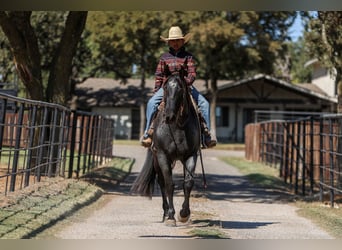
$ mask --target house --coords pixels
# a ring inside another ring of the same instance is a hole
[[[312,69],[312,83],[317,86],[321,89],[328,95],[332,96],[336,96],[337,94],[337,90],[335,82],[336,76],[335,77],[336,70],[330,71],[325,67],[322,66],[318,59],[313,59],[305,63],[304,67],[311,67]]]
[[[333,112],[336,110],[337,98],[328,95],[314,84],[294,84],[266,75],[260,74],[252,77],[218,86],[218,94],[216,112],[216,134],[219,141],[236,142],[244,142],[244,128],[246,124],[254,121],[254,112],[257,110],[291,112]],[[279,112],[273,119],[283,119],[283,114]]]
[[[338,99],[329,95],[316,85],[312,84],[299,84],[297,85],[265,75],[260,74],[253,77],[240,80],[241,81],[220,81],[217,83],[218,87],[218,94],[216,112],[216,135],[219,141],[224,142],[244,142],[244,126],[248,123],[252,122],[254,118],[254,111],[258,110],[281,111],[291,112],[295,111],[308,112],[335,112]],[[154,79],[147,79],[145,85],[145,91],[140,90],[140,79],[129,79],[126,84],[122,84],[119,80],[98,78],[89,78],[84,82],[76,86],[77,105],[79,109],[90,111],[103,114],[116,120],[115,129],[116,138],[135,139],[139,139],[140,115],[140,105],[141,101],[147,101],[152,94],[154,83]],[[194,85],[203,95],[208,95],[204,80],[196,80]]]
[[[18,96],[18,87],[17,83],[14,83],[0,82],[0,94],[3,94],[13,96]],[[15,112],[17,108],[16,106],[16,102],[9,100],[6,104],[6,112],[10,112],[14,113]],[[1,109],[3,104],[3,100],[0,100],[0,109]]]

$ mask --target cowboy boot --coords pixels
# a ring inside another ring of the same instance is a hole
[[[150,147],[152,144],[153,128],[154,127],[150,127],[150,129],[148,131],[146,136],[143,135],[142,139],[141,140],[141,145],[145,147]]]
[[[204,148],[211,148],[216,146],[217,142],[217,140],[215,136],[211,136],[210,130],[208,128],[204,118],[200,110],[198,110],[199,120],[201,128],[201,132],[204,138],[203,139],[202,143]]]
[[[203,131],[204,139],[204,147],[206,148],[210,148],[215,147],[217,143],[217,138],[216,140],[215,136],[212,136],[209,130],[207,129],[209,128],[205,128]]]

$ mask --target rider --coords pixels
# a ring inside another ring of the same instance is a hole
[[[157,66],[155,74],[155,83],[154,94],[150,99],[147,104],[146,118],[147,118],[146,126],[144,134],[141,140],[141,144],[146,147],[150,147],[152,143],[153,126],[150,127],[152,118],[158,107],[163,97],[163,90],[162,85],[166,79],[163,70],[163,65],[167,64],[171,72],[177,71],[181,64],[182,66],[187,58],[187,75],[185,78],[186,83],[191,89],[191,93],[198,106],[205,121],[206,125],[203,130],[204,134],[204,140],[205,146],[209,148],[216,146],[216,139],[211,137],[210,130],[210,110],[208,101],[204,98],[192,84],[195,80],[196,76],[196,69],[194,57],[190,53],[185,50],[185,44],[190,40],[190,34],[183,35],[182,30],[177,26],[172,26],[169,30],[169,37],[167,38],[160,36],[161,39],[167,43],[170,50],[162,55]]]

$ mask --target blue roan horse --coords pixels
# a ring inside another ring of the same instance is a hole
[[[165,65],[165,70],[170,74],[164,84],[164,100],[165,106],[157,115],[154,121],[154,130],[152,147],[148,149],[146,159],[141,171],[135,181],[131,189],[132,193],[137,193],[144,196],[152,197],[156,176],[161,191],[163,203],[162,206],[164,211],[163,220],[167,225],[176,226],[175,211],[173,200],[174,190],[174,184],[172,174],[174,163],[178,160],[183,164],[184,178],[183,188],[184,194],[184,201],[178,217],[178,221],[185,222],[190,218],[190,206],[189,202],[190,196],[194,183],[194,174],[198,155],[200,148],[200,128],[197,113],[190,98],[190,90],[184,79],[185,72],[183,65],[179,72],[171,74]]]

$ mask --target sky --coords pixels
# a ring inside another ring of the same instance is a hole
[[[304,29],[301,19],[302,18],[298,15],[293,25],[290,29],[289,31],[293,41],[297,41],[300,36],[301,38]]]

